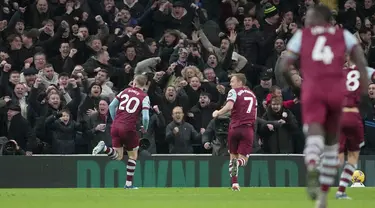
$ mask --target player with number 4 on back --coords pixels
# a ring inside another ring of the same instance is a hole
[[[305,28],[296,32],[287,45],[287,54],[279,63],[284,75],[286,81],[292,88],[299,88],[294,86],[291,78],[291,74],[288,67],[296,60],[300,57],[301,72],[303,79],[301,95],[302,113],[304,128],[307,138],[304,152],[307,171],[307,191],[311,199],[316,200],[316,208],[323,208],[327,207],[327,194],[330,188],[334,183],[338,165],[338,135],[341,115],[345,97],[346,89],[345,85],[346,79],[343,68],[346,53],[350,54],[351,58],[356,65],[360,73],[358,80],[361,84],[361,94],[367,94],[367,88],[366,61],[363,51],[356,38],[348,31],[329,25],[332,18],[331,10],[327,7],[322,5],[317,6],[309,9],[306,14],[305,24]],[[318,172],[318,164],[322,165]],[[323,152],[323,157],[321,161],[319,160]]]
[[[103,141],[100,141],[96,147],[93,150],[92,154],[96,155],[103,152],[107,154],[112,160],[122,160],[123,156],[123,148],[125,148],[128,154],[126,183],[124,187],[126,189],[139,189],[133,185],[133,177],[135,172],[137,156],[138,156],[139,138],[136,126],[137,121],[141,112],[142,112],[142,120],[143,128],[140,130],[144,133],[147,129],[149,121],[149,113],[150,103],[149,98],[143,90],[147,90],[149,86],[148,78],[144,75],[136,75],[133,82],[133,87],[126,88],[126,89],[119,93],[109,106],[110,114],[113,120],[113,123],[111,128],[112,146],[114,147],[107,147]]]
[[[228,147],[230,155],[229,167],[229,171],[232,182],[232,191],[239,191],[240,189],[238,182],[238,167],[247,165],[248,158],[252,150],[254,135],[254,129],[257,113],[257,102],[256,97],[252,91],[245,86],[246,82],[246,78],[244,74],[233,74],[230,81],[231,90],[228,93],[227,101],[225,105],[221,110],[213,112],[213,117],[216,118],[230,111],[231,111],[231,119],[228,132]]]

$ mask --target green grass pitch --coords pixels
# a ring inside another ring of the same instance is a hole
[[[53,208],[110,208],[117,207],[162,208],[228,208],[232,207],[273,208],[314,208],[313,202],[308,199],[304,188],[242,188],[240,192],[233,192],[229,189],[225,188],[142,188],[138,190],[125,190],[120,188],[114,189],[93,189],[0,189],[0,201],[1,207],[15,207],[38,208],[44,207]],[[330,194],[329,208],[373,208],[375,200],[375,188],[348,188],[348,194],[355,200],[334,200],[334,193],[337,188],[333,188]]]

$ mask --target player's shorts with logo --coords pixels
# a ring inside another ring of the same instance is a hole
[[[351,112],[346,112],[344,113],[343,113],[341,121],[340,134],[339,145],[340,143],[339,152],[342,153],[348,151],[354,152],[355,151],[359,151],[360,149],[364,144],[364,129],[362,119],[360,114],[359,113]]]
[[[229,128],[228,137],[228,148],[230,153],[233,154],[240,154],[246,156],[248,156],[252,151],[254,136],[254,130],[253,126],[249,124],[244,124],[246,125],[235,126],[237,127],[231,127]]]
[[[121,127],[114,125],[112,125],[111,129],[112,145],[114,148],[118,148],[125,147],[125,148],[127,151],[131,151],[136,150],[139,146],[139,136],[137,131],[133,130],[129,130],[125,129],[122,125]]]

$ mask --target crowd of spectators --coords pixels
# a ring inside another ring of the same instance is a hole
[[[110,129],[112,121],[108,111],[109,104],[116,94],[130,85],[135,72],[154,71],[153,81],[148,91],[152,107],[149,131],[140,137],[150,140],[150,144],[145,151],[149,154],[190,154],[213,153],[217,155],[227,155],[225,134],[215,131],[216,122],[212,118],[212,112],[222,106],[229,90],[229,77],[231,73],[244,73],[248,81],[247,85],[257,96],[259,121],[257,125],[257,137],[254,143],[254,153],[278,154],[283,153],[302,153],[304,142],[299,101],[280,77],[280,71],[274,67],[282,57],[287,43],[298,28],[302,28],[306,9],[320,3],[315,0],[122,0],[5,0],[1,3],[0,20],[0,137],[15,141],[23,154],[89,154],[98,141],[102,140],[111,145]],[[373,0],[356,1],[349,0],[340,2],[331,22],[338,27],[344,27],[357,36],[364,49],[371,67],[375,67],[375,48],[372,38],[375,33],[375,9]],[[364,113],[366,144],[362,153],[375,155],[375,83],[369,86],[369,111]],[[290,70],[295,70],[294,82],[302,83],[298,64]]]

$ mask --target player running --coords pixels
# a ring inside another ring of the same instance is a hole
[[[345,192],[346,188],[349,184],[351,180],[353,173],[356,169],[360,151],[360,149],[364,144],[364,132],[362,118],[360,114],[359,108],[361,96],[360,91],[360,84],[358,80],[360,74],[356,66],[351,64],[350,60],[351,59],[347,58],[347,65],[344,69],[346,76],[346,87],[347,91],[345,104],[343,109],[343,113],[341,121],[340,135],[339,146],[339,159],[342,165],[345,161],[345,156],[344,154],[347,150],[347,160],[345,165],[341,174],[339,186],[336,196],[337,199],[351,199]]]
[[[232,191],[239,191],[240,187],[238,183],[238,167],[246,165],[252,149],[254,133],[254,126],[257,114],[257,102],[256,97],[252,91],[245,87],[246,82],[246,78],[244,74],[233,74],[229,85],[233,88],[228,93],[227,102],[221,110],[213,112],[213,117],[216,118],[230,111],[231,111],[231,119],[228,134],[228,147],[230,155],[229,170],[232,183]]]
[[[149,98],[143,90],[148,90],[147,77],[144,75],[136,75],[134,79],[134,86],[126,89],[119,93],[109,106],[110,114],[113,120],[112,127],[111,126],[112,147],[107,147],[103,141],[100,141],[96,147],[93,150],[92,154],[96,155],[102,152],[106,153],[112,160],[122,160],[123,156],[123,145],[128,153],[127,172],[126,184],[123,188],[130,189],[139,189],[133,185],[133,177],[135,172],[137,156],[138,156],[139,138],[136,125],[140,112],[142,112],[142,117],[143,131],[146,131],[149,123],[149,113],[150,103]]]
[[[288,44],[286,57],[280,60],[280,66],[287,82],[292,88],[296,88],[291,79],[291,75],[288,70],[290,64],[291,64],[300,57],[301,72],[304,79],[302,83],[301,99],[304,130],[307,135],[305,148],[304,152],[305,156],[305,163],[307,167],[307,190],[310,197],[314,200],[318,198],[316,206],[321,208],[326,207],[327,199],[327,194],[329,187],[333,185],[337,172],[338,162],[337,158],[338,154],[338,145],[337,145],[339,126],[345,94],[345,84],[346,80],[342,68],[345,58],[346,53],[350,54],[352,59],[357,65],[360,75],[354,79],[362,84],[361,86],[365,86],[367,82],[366,73],[366,62],[362,48],[358,45],[358,41],[351,33],[346,30],[336,28],[330,25],[330,21],[332,17],[330,9],[325,6],[319,5],[308,10],[306,15],[305,28],[296,32]],[[322,161],[319,162],[321,153],[325,153]],[[321,163],[320,176],[317,168],[319,163]],[[367,90],[363,87],[360,91],[365,94]]]

